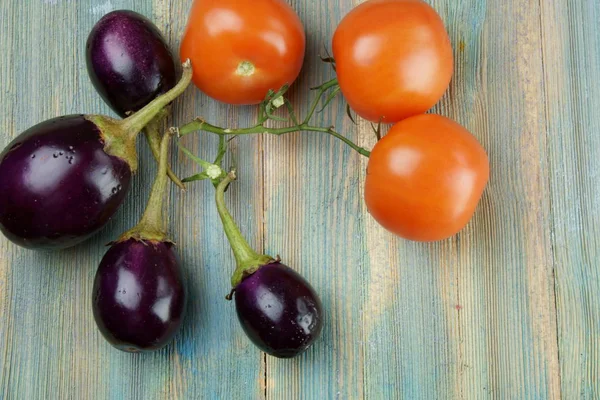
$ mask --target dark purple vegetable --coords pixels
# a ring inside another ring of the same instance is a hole
[[[99,20],[93,28],[87,40],[86,57],[88,72],[94,86],[108,105],[123,118],[127,113],[138,111],[158,96],[173,88],[176,83],[176,71],[173,57],[157,27],[145,17],[135,12],[127,10],[119,10],[108,13]]]
[[[130,186],[131,168],[124,159],[110,155],[103,151],[103,142],[99,128],[83,116],[68,116],[45,121],[23,133],[1,154],[0,175],[0,229],[12,241],[26,248],[60,248],[72,246],[87,238],[103,226],[121,205]]]
[[[261,267],[251,275],[242,280],[235,288],[235,301],[238,318],[246,334],[260,349],[267,353],[280,358],[288,358],[296,356],[308,348],[319,335],[322,328],[322,308],[320,300],[308,282],[300,275],[290,268],[278,262],[274,262]]]
[[[103,336],[115,347],[121,350],[133,352],[159,349],[168,343],[179,329],[184,315],[185,303],[185,292],[178,259],[171,243],[162,241],[152,241],[142,242],[135,239],[130,239],[113,245],[103,258],[97,273],[93,290],[93,311],[96,322]]]
[[[323,323],[323,312],[320,300],[312,287],[301,275],[269,256],[256,253],[249,245],[242,235],[225,205],[224,193],[229,183],[235,180],[235,172],[230,172],[216,188],[216,204],[226,234],[236,259],[237,267],[232,277],[232,284],[238,318],[245,332],[255,345],[268,354],[281,358],[295,357],[305,351],[320,335]]]
[[[21,246],[34,249],[59,249],[73,246],[88,238],[108,222],[123,201],[129,188],[131,174],[137,170],[136,136],[162,109],[184,91],[191,79],[191,67],[188,62],[184,67],[184,76],[175,88],[156,99],[134,115],[124,120],[117,120],[101,115],[78,115],[61,117],[43,122],[18,135],[0,154],[0,230],[9,239]]]
[[[93,28],[87,40],[86,53],[87,70],[93,84],[104,100],[116,113],[123,117],[144,107],[155,98],[173,88],[176,83],[175,61],[167,45],[158,28],[144,16],[129,10],[112,11],[100,19]],[[154,156],[158,161],[160,142],[160,129],[163,119],[168,113],[161,114],[147,126],[145,132]],[[169,168],[169,176],[180,188],[185,187]]]
[[[166,191],[167,179],[167,157],[170,134],[166,134],[162,141],[160,157],[159,171],[145,212],[139,224],[119,238],[104,256],[95,277],[93,292],[93,311],[96,322],[102,334],[113,346],[123,351],[132,352],[156,350],[166,345],[173,337],[181,325],[184,316],[186,300],[186,292],[178,260],[173,244],[167,237],[163,224],[163,198]]]

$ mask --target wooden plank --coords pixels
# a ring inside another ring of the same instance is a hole
[[[43,253],[25,252],[3,239],[2,267],[8,288],[7,307],[2,310],[2,320],[8,324],[5,344],[8,356],[2,372],[2,394],[8,398],[44,398],[50,393],[68,393],[67,387],[73,392],[85,393],[97,375],[89,373],[90,359],[86,358],[75,364],[88,340],[90,330],[89,295],[83,295],[92,288],[87,282],[93,275],[88,267],[98,262],[101,246],[98,238],[94,247],[80,253],[68,251],[52,256]],[[71,114],[89,107],[92,103],[83,99],[79,109],[75,106],[74,99],[78,99],[80,70],[76,60],[84,54],[85,38],[75,37],[67,27],[76,26],[79,20],[75,8],[65,5],[36,2],[18,5],[3,1],[1,20],[8,18],[8,23],[2,25],[2,50],[9,48],[9,62],[3,63],[2,77],[3,105],[1,147],[22,130],[42,120],[61,114]],[[73,379],[76,371],[80,374],[81,379]]]
[[[454,393],[455,397],[534,398],[558,398],[560,382],[558,364],[553,286],[548,173],[545,154],[546,136],[545,110],[540,99],[544,94],[538,2],[509,1],[500,3],[473,1],[457,3],[434,1],[447,25],[455,48],[456,72],[447,100],[440,105],[440,111],[463,124],[477,136],[489,153],[492,170],[490,184],[474,220],[467,229],[453,240],[446,279],[456,285],[446,293],[451,306],[446,308],[449,322],[449,341],[453,350],[453,369]]]
[[[200,182],[189,187],[188,193],[181,197],[173,221],[178,221],[174,227],[178,233],[176,237],[195,291],[190,295],[190,307],[188,311],[188,321],[177,347],[181,359],[185,385],[180,394],[181,398],[189,399],[210,398],[261,398],[264,392],[263,356],[246,337],[238,323],[234,305],[224,299],[230,288],[230,277],[235,267],[235,262],[228,245],[214,204],[214,188],[208,183]],[[261,141],[250,137],[237,140],[234,147],[235,160],[244,166],[240,173],[240,180],[231,186],[227,198],[232,214],[251,245],[260,250],[262,246],[262,172]],[[180,100],[173,123],[178,126],[198,116],[231,126],[250,126],[255,120],[254,109],[249,107],[231,107],[209,99],[192,86]],[[191,2],[187,0],[170,0],[169,15],[163,17],[176,54],[187,22],[187,14]],[[201,134],[194,138],[185,138],[184,143],[196,153],[207,160],[215,157],[218,139],[211,134]],[[200,171],[180,154],[179,159],[183,177]],[[233,164],[231,159],[225,165]],[[174,373],[171,378],[178,379]]]
[[[12,353],[11,343],[15,327],[13,322],[11,310],[12,306],[12,287],[11,266],[12,262],[9,251],[10,244],[5,240],[0,240],[0,398],[5,399],[8,395],[8,383],[11,379]],[[0,101],[2,105],[0,109],[0,147],[7,143],[13,129],[13,107],[16,101],[16,93],[14,89],[14,70],[9,62],[0,63]],[[14,14],[6,1],[0,4],[0,50],[8,60],[13,59],[15,46],[13,37],[5,33],[10,30],[14,23]]]
[[[285,263],[299,272],[312,284],[322,299],[326,317],[322,338],[305,354],[294,360],[283,360],[267,357],[267,398],[279,399],[290,398],[359,398],[364,395],[363,354],[364,350],[361,319],[363,298],[361,265],[365,265],[362,218],[358,193],[360,163],[358,157],[333,139],[317,133],[302,133],[281,137],[266,137],[263,152],[265,159],[265,247],[268,254],[280,254]],[[312,95],[308,89],[334,77],[331,67],[321,62],[318,57],[324,50],[324,45],[330,48],[329,42],[341,11],[349,7],[350,1],[308,2],[299,0],[290,2],[303,20],[307,34],[307,53],[303,71],[292,91],[291,100],[300,116],[305,115]],[[315,123],[327,126],[334,123],[339,130],[355,137],[351,123],[347,118],[340,102],[335,101],[331,109],[315,116]]]
[[[451,292],[457,306],[447,309],[456,316],[450,319],[450,342],[455,344],[455,393],[457,397],[532,398],[557,398],[559,394],[559,380],[553,286],[548,175],[545,152],[546,144],[545,110],[541,101],[544,91],[542,69],[539,14],[538,2],[511,1],[494,4],[473,1],[441,5],[456,51],[456,74],[447,103],[442,104],[441,111],[467,126],[480,140],[489,152],[492,169],[491,181],[475,219],[468,229],[455,239],[456,258],[448,264],[449,270],[448,278],[457,283]]]
[[[456,75],[448,96],[436,110],[454,118],[472,130],[489,151],[494,171],[489,189],[473,223],[455,239],[432,245],[408,243],[385,233],[367,216],[361,199],[365,162],[330,139],[306,135],[268,139],[265,154],[280,154],[283,158],[266,161],[266,246],[273,251],[284,248],[287,260],[312,280],[321,293],[330,316],[322,343],[294,365],[267,358],[268,398],[292,398],[297,394],[314,395],[316,386],[329,397],[352,398],[368,397],[443,398],[558,398],[559,384],[549,222],[548,179],[543,152],[546,136],[543,106],[529,104],[543,94],[538,3],[511,2],[488,8],[484,1],[459,2],[433,1],[447,23],[456,51]],[[321,43],[328,40],[338,19],[356,3],[344,1],[315,10],[296,4],[310,32],[314,32],[308,64],[314,72],[303,75],[313,85],[327,70],[315,58]],[[374,144],[369,125],[362,122],[357,132],[345,121],[341,105],[335,114],[322,116],[324,122],[332,120],[365,145]],[[322,14],[335,25],[323,23]],[[352,178],[361,172],[359,181]]]
[[[600,37],[595,26],[600,14],[597,1],[571,2],[542,2],[542,39],[546,85],[545,99],[548,124],[548,157],[552,189],[551,193],[556,286],[556,297],[558,317],[560,363],[562,382],[562,395],[564,399],[595,399],[600,397],[600,198],[598,192],[600,181],[600,125],[597,116],[600,105],[600,89],[597,83],[600,78]]]
[[[114,350],[104,341],[96,328],[90,309],[91,288],[96,267],[106,249],[103,245],[134,224],[142,212],[156,169],[145,146],[140,146],[141,169],[135,180],[127,203],[105,230],[92,240],[72,250],[48,254],[24,251],[2,238],[0,269],[0,345],[0,398],[31,399],[59,398],[64,399],[97,398],[131,399],[178,398],[240,398],[248,393],[260,393],[262,356],[246,340],[238,325],[232,305],[223,299],[229,288],[229,274],[234,265],[212,202],[213,189],[208,185],[196,185],[184,196],[172,190],[171,230],[177,242],[190,288],[190,304],[186,321],[174,344],[159,352],[148,355],[129,355]],[[1,49],[13,63],[1,63],[2,107],[0,146],[4,147],[15,135],[35,123],[57,115],[85,112],[112,114],[90,85],[85,68],[85,43],[89,30],[102,15],[114,8],[129,8],[155,19],[175,45],[185,22],[188,1],[117,2],[35,0],[23,3],[3,2],[0,9]],[[262,203],[253,201],[262,194],[260,182],[251,185],[245,180],[231,190],[232,209],[252,242],[256,244],[262,237],[260,230],[254,228],[262,218]],[[217,120],[238,119],[237,115],[190,90],[186,95],[186,108],[178,112],[188,118],[202,112]],[[236,151],[238,158],[244,158],[247,175],[259,175],[260,159],[252,157],[260,143],[248,140]],[[187,143],[207,157],[216,141],[205,137]],[[195,170],[191,164],[182,160],[181,174],[190,174]],[[247,124],[250,113],[242,112],[239,118],[240,124]]]
[[[253,245],[281,257],[311,281],[323,299],[328,316],[322,340],[298,360],[265,359],[240,331],[232,304],[223,301],[233,263],[213,205],[210,184],[193,185],[186,195],[171,192],[171,228],[191,283],[189,316],[175,344],[156,354],[132,356],[115,351],[99,336],[89,308],[92,279],[107,242],[132,225],[141,213],[156,168],[148,151],[141,145],[141,169],[128,200],[116,219],[96,238],[74,249],[52,254],[28,252],[0,239],[0,398],[129,398],[456,398],[595,398],[599,396],[600,333],[599,206],[598,124],[593,113],[598,108],[600,39],[594,28],[600,14],[592,2],[510,1],[505,2],[430,0],[446,22],[455,47],[456,74],[448,95],[435,110],[455,119],[470,129],[490,152],[492,180],[473,222],[458,237],[439,244],[410,244],[383,231],[367,214],[361,197],[366,161],[333,139],[313,134],[240,139],[235,151],[242,168],[240,181],[232,186],[229,203]],[[17,133],[37,122],[61,114],[85,112],[111,113],[91,87],[85,69],[84,51],[87,32],[99,17],[113,8],[130,8],[154,18],[176,50],[186,22],[189,0],[120,1],[116,2],[34,0],[25,2],[0,2],[0,49],[6,62],[0,64],[0,146],[4,147]],[[306,23],[309,41],[308,59],[292,100],[302,115],[310,98],[306,88],[333,75],[317,58],[341,17],[360,1],[354,0],[319,2],[290,1]],[[232,126],[246,126],[253,121],[254,109],[220,106],[191,88],[176,105],[175,125],[200,114]],[[362,121],[357,128],[346,120],[343,102],[339,101],[316,119],[325,125],[331,122],[366,147],[375,144],[369,125]],[[216,139],[204,134],[184,142],[207,159],[214,151]],[[183,176],[196,172],[193,164],[176,154]],[[556,284],[557,327],[554,290]]]

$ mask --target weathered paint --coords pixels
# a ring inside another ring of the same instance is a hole
[[[474,133],[489,152],[492,168],[491,182],[472,223],[455,238],[434,245],[405,242],[382,230],[369,216],[362,200],[366,161],[335,140],[313,132],[283,137],[240,137],[233,146],[241,177],[231,188],[227,200],[248,239],[258,249],[282,258],[306,277],[320,293],[327,313],[323,336],[308,353],[294,360],[278,360],[259,353],[239,329],[233,305],[224,300],[233,261],[213,205],[213,189],[207,184],[192,184],[184,195],[173,189],[170,196],[171,230],[182,258],[191,294],[187,320],[172,345],[155,354],[131,355],[113,350],[98,333],[90,311],[91,280],[108,242],[132,225],[141,214],[155,170],[149,151],[140,145],[141,168],[126,205],[104,231],[86,244],[60,253],[29,253],[0,238],[0,399],[111,399],[402,398],[411,399],[458,398],[589,399],[600,397],[600,196],[600,126],[594,113],[600,108],[600,35],[595,28],[600,15],[594,1],[570,2],[508,0],[504,2],[429,0],[443,17],[455,48],[455,75],[449,91],[434,111],[455,119]],[[23,129],[52,116],[82,112],[111,114],[93,90],[85,70],[84,49],[88,31],[106,10],[129,8],[153,18],[176,52],[191,0],[111,1],[34,0],[0,2],[0,141],[1,148]],[[307,25],[308,51],[304,70],[291,96],[298,114],[305,113],[310,94],[307,88],[333,77],[333,71],[316,57],[329,42],[337,23],[359,0],[289,1]],[[229,127],[246,126],[256,117],[254,108],[233,108],[218,104],[191,87],[175,104],[174,125],[200,115]],[[375,144],[369,123],[352,124],[346,117],[341,97],[314,120],[335,127],[368,148]],[[183,140],[194,151],[209,159],[216,146],[216,137],[201,135]],[[184,177],[197,171],[193,164],[179,154],[172,155]]]
[[[566,399],[574,398],[593,399],[600,397],[600,191],[600,123],[597,116],[600,103],[600,88],[597,83],[600,76],[600,35],[593,26],[600,16],[597,1],[577,2],[547,2],[542,4],[541,20],[543,28],[541,33],[544,62],[545,97],[548,138],[547,155],[551,192],[554,263],[562,396]]]

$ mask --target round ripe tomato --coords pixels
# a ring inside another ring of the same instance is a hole
[[[460,125],[449,119],[438,115],[425,114],[406,119],[393,126],[387,135],[378,142],[372,151],[368,165],[365,187],[365,201],[370,214],[386,229],[404,238],[417,241],[435,241],[445,239],[458,233],[471,219],[489,178],[489,161],[485,151],[476,138]]]
[[[187,27],[182,40],[180,53],[182,61],[190,58],[194,72],[193,81],[198,88],[211,97],[220,101],[231,104],[258,104],[264,99],[269,89],[278,90],[285,84],[292,84],[299,74],[302,66],[305,52],[305,35],[302,23],[292,8],[283,0],[195,0],[191,9]]]
[[[421,0],[370,0],[353,9],[340,23],[333,37],[333,53],[336,63],[339,84],[346,100],[359,116],[375,122],[396,122],[408,117],[426,112],[439,101],[449,85],[453,71],[453,55],[450,41],[441,19],[434,9]]]

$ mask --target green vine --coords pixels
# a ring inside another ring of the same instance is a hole
[[[260,104],[257,123],[253,127],[233,129],[219,127],[209,123],[202,118],[198,118],[179,129],[179,136],[182,137],[197,131],[206,131],[224,137],[230,135],[267,134],[278,135],[304,131],[325,133],[340,140],[363,156],[370,157],[370,151],[356,144],[336,131],[333,126],[329,127],[322,127],[311,125],[310,121],[314,115],[325,94],[329,92],[321,108],[322,111],[340,92],[339,85],[337,79],[333,79],[313,89],[319,92],[311,104],[307,115],[301,121],[297,117],[289,100],[284,97],[289,87],[285,84],[279,91],[269,91],[264,101]],[[269,127],[265,125],[268,120],[292,122],[290,126],[277,128]],[[275,111],[285,105],[289,119],[283,119],[274,115]]]

